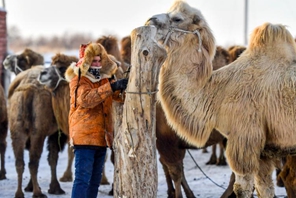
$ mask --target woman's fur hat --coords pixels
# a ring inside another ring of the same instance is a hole
[[[101,78],[109,78],[115,73],[117,69],[117,65],[115,61],[113,59],[115,58],[110,55],[108,55],[105,49],[101,44],[97,43],[90,43],[85,47],[85,45],[81,45],[81,48],[86,48],[84,49],[86,50],[80,49],[80,56],[84,56],[76,63],[72,63],[68,68],[65,75],[67,81],[71,81],[72,78],[79,74],[79,69],[81,73],[81,76],[85,76],[88,71],[89,68],[92,63],[94,57],[96,56],[100,56],[102,68],[100,70]],[[84,51],[84,53],[81,52]]]

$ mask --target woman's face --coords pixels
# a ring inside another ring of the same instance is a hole
[[[91,66],[96,67],[101,67],[101,60],[100,56],[95,56],[92,62]]]

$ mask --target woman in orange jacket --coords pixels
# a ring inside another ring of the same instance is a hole
[[[70,138],[70,144],[74,147],[75,159],[75,178],[72,191],[72,198],[95,198],[97,195],[103,169],[107,146],[111,148],[113,139],[113,127],[111,111],[112,105],[112,100],[122,101],[120,96],[121,91],[126,89],[128,79],[122,79],[117,81],[111,80],[117,69],[117,65],[107,53],[102,45],[97,43],[91,43],[81,48],[79,63],[72,63],[66,72],[66,78],[70,83],[70,109],[69,116]]]

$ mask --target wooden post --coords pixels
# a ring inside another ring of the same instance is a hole
[[[156,27],[144,26],[134,29],[131,34],[132,50],[131,69],[128,86],[126,92],[125,102],[123,108],[123,115],[122,124],[114,139],[115,164],[114,179],[114,197],[126,198],[141,197],[149,197],[150,198],[157,197],[158,176],[157,169],[155,121],[156,115],[156,98],[159,70],[166,57],[166,53],[165,49],[158,45],[153,38],[156,34]]]

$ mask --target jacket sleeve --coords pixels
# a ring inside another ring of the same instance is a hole
[[[82,80],[81,79],[77,92],[77,104],[84,108],[92,108],[103,102],[106,98],[110,97],[113,93],[111,88],[110,83],[106,83],[97,88],[92,88],[92,86],[89,82]]]

